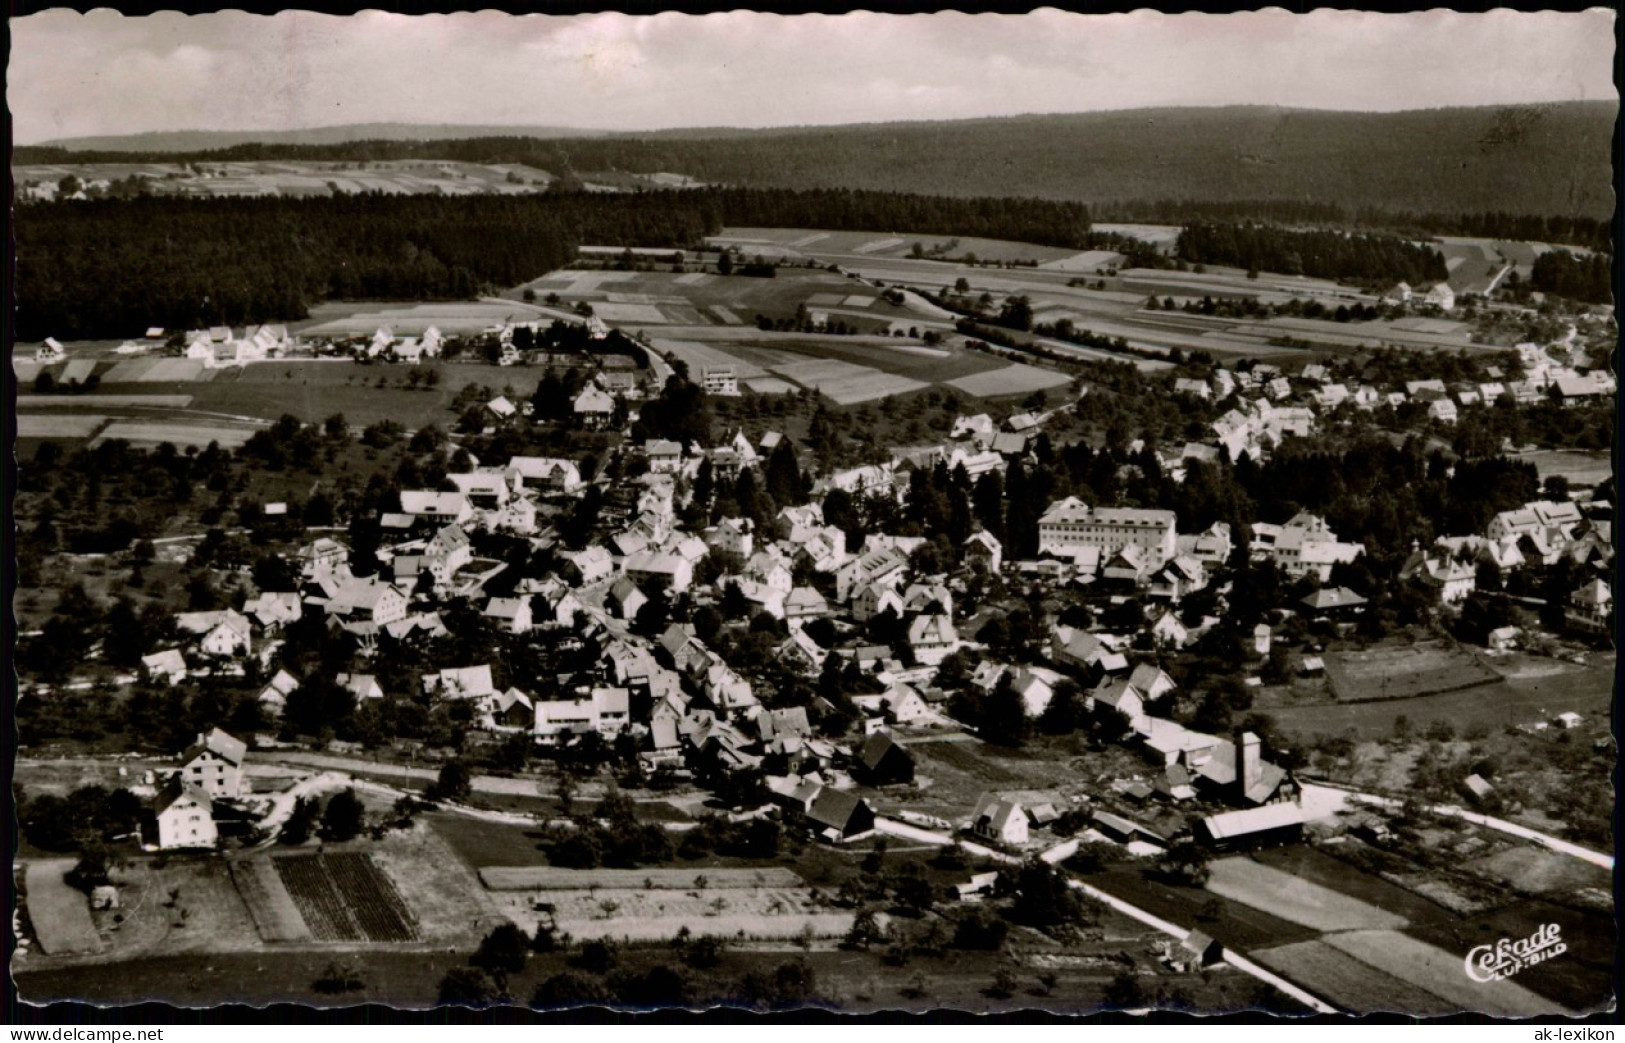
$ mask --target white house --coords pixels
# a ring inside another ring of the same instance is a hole
[[[207,792],[197,786],[173,777],[157,793],[149,806],[154,820],[153,840],[158,849],[213,848],[218,840],[218,832],[213,816],[212,802]]]
[[[205,734],[199,734],[195,743],[182,753],[179,777],[188,784],[197,787],[214,799],[236,799],[240,794],[242,786],[242,769],[247,744],[216,728]]]
[[[971,833],[979,838],[1008,847],[1020,847],[1029,842],[1029,820],[1022,805],[1017,801],[1008,799],[992,793],[982,794],[973,813],[970,828]]]

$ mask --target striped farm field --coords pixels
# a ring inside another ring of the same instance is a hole
[[[230,869],[232,879],[250,913],[260,937],[268,943],[311,940],[311,933],[271,860],[265,859],[240,859],[232,862]]]
[[[314,938],[319,941],[346,941],[401,942],[414,940],[417,935],[412,917],[395,886],[364,853],[331,854],[279,857],[272,860],[276,872]]]
[[[766,377],[767,371],[734,355],[697,341],[654,338],[651,342],[656,351],[672,355],[688,366],[691,376],[698,377],[708,368],[731,367],[739,379]]]
[[[1260,909],[1295,923],[1321,931],[1368,929],[1379,930],[1398,930],[1409,922],[1403,917],[1275,868],[1244,857],[1232,857],[1213,861],[1206,888],[1221,897]]]
[[[849,405],[876,400],[925,388],[927,383],[866,367],[830,359],[816,359],[773,367],[775,373],[805,387],[813,388],[840,405]]]
[[[1417,986],[1444,999],[1454,1010],[1471,1011],[1497,1017],[1524,1017],[1545,1014],[1572,1013],[1566,1006],[1533,992],[1513,978],[1488,982],[1477,982],[1465,974],[1464,956],[1429,945],[1396,931],[1372,930],[1343,932],[1325,936],[1326,943],[1364,963]]]
[[[1248,952],[1249,958],[1301,985],[1332,1004],[1350,1012],[1363,1013],[1387,1012],[1421,1016],[1436,1016],[1456,1012],[1454,1005],[1400,978],[1365,964],[1322,940],[1311,940]]]

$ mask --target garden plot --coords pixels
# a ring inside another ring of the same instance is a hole
[[[1349,1012],[1358,1013],[1390,1012],[1420,1016],[1436,1016],[1455,1012],[1455,1005],[1412,984],[1408,980],[1383,972],[1360,961],[1323,941],[1312,940],[1248,952],[1249,958],[1306,988],[1314,994]]]
[[[789,394],[797,392],[797,388],[788,382],[775,377],[760,377],[741,381],[747,389],[754,393],[761,394]]]
[[[29,862],[25,873],[26,907],[29,921],[40,949],[50,955],[97,952],[104,947],[92,918],[86,894],[67,883],[65,877],[75,864],[71,858]]]
[[[1233,857],[1213,861],[1206,889],[1222,897],[1259,909],[1295,923],[1321,931],[1366,930],[1397,930],[1409,922],[1403,917],[1245,857]]]
[[[923,382],[836,360],[818,359],[772,367],[774,372],[798,384],[815,389],[839,405],[847,405],[876,400],[898,394],[919,390],[929,386]]]
[[[215,372],[207,369],[202,361],[191,359],[166,358],[154,360],[154,365],[140,380],[146,382],[184,382],[208,380],[212,378]]]
[[[730,325],[744,325],[743,320],[734,312],[727,307],[720,305],[713,305],[708,309],[715,317],[725,324]]]
[[[310,940],[312,936],[294,900],[284,885],[276,868],[269,859],[238,859],[231,864],[231,877],[249,911],[261,939],[272,943]]]
[[[274,859],[275,869],[315,940],[323,941],[348,941],[397,942],[413,941],[417,936],[411,916],[395,887],[364,853],[342,853],[327,855],[281,857]]]
[[[46,415],[21,413],[16,417],[18,438],[83,439],[90,438],[110,418],[104,415],[84,414],[58,414]]]
[[[976,373],[950,380],[945,383],[975,397],[988,398],[1029,394],[1034,391],[1059,387],[1070,383],[1070,378],[1064,373],[1045,370],[1019,363],[1013,363],[1003,368]]]
[[[1364,963],[1410,983],[1444,999],[1455,1010],[1472,1011],[1498,1017],[1524,1017],[1545,1014],[1571,1013],[1567,1008],[1524,987],[1514,978],[1484,983],[1474,981],[1466,975],[1464,968],[1465,953],[1457,954],[1423,943],[1398,932],[1385,930],[1361,930],[1328,935],[1325,939],[1330,945]]]

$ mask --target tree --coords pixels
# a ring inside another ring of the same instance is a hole
[[[470,959],[472,965],[490,974],[499,980],[503,980],[506,976],[520,973],[526,967],[533,940],[518,925],[508,922],[496,927],[482,940],[476,952]]]
[[[328,802],[322,816],[321,836],[326,840],[340,842],[352,839],[362,831],[365,823],[365,810],[353,789],[345,789],[334,795]]]
[[[485,1006],[496,1002],[501,998],[496,984],[485,972],[473,967],[451,969],[442,979],[439,988],[439,1003],[444,1005]]]
[[[1185,886],[1199,887],[1206,883],[1210,874],[1210,855],[1207,849],[1191,839],[1177,841],[1166,850],[1157,863],[1157,872],[1166,879]]]
[[[1127,968],[1118,972],[1107,987],[1102,998],[1107,1007],[1115,1009],[1134,1009],[1144,1007],[1147,1002],[1145,991],[1133,970]]]
[[[611,1002],[615,998],[602,983],[588,976],[572,971],[565,971],[549,977],[538,984],[531,997],[531,1006],[540,1009],[553,1009]]]
[[[459,760],[451,760],[441,767],[436,782],[430,787],[429,798],[435,800],[460,801],[467,798],[472,789],[472,776],[466,764]]]

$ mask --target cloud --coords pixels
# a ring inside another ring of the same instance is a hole
[[[167,129],[277,129],[348,122],[525,123],[627,130],[709,125],[751,126],[941,118],[1184,104],[1260,104],[1372,110],[1612,98],[1613,12],[1428,12],[1398,16],[1335,11],[1294,14],[1277,9],[1225,16],[1145,13],[1089,16],[1043,9],[1024,15],[945,13],[921,16],[773,14],[512,16],[494,11],[412,17],[375,10],[345,18],[294,11],[267,17],[232,11],[191,17],[168,13],[131,19],[103,9],[84,15],[59,9],[14,19],[7,93],[18,141]]]

